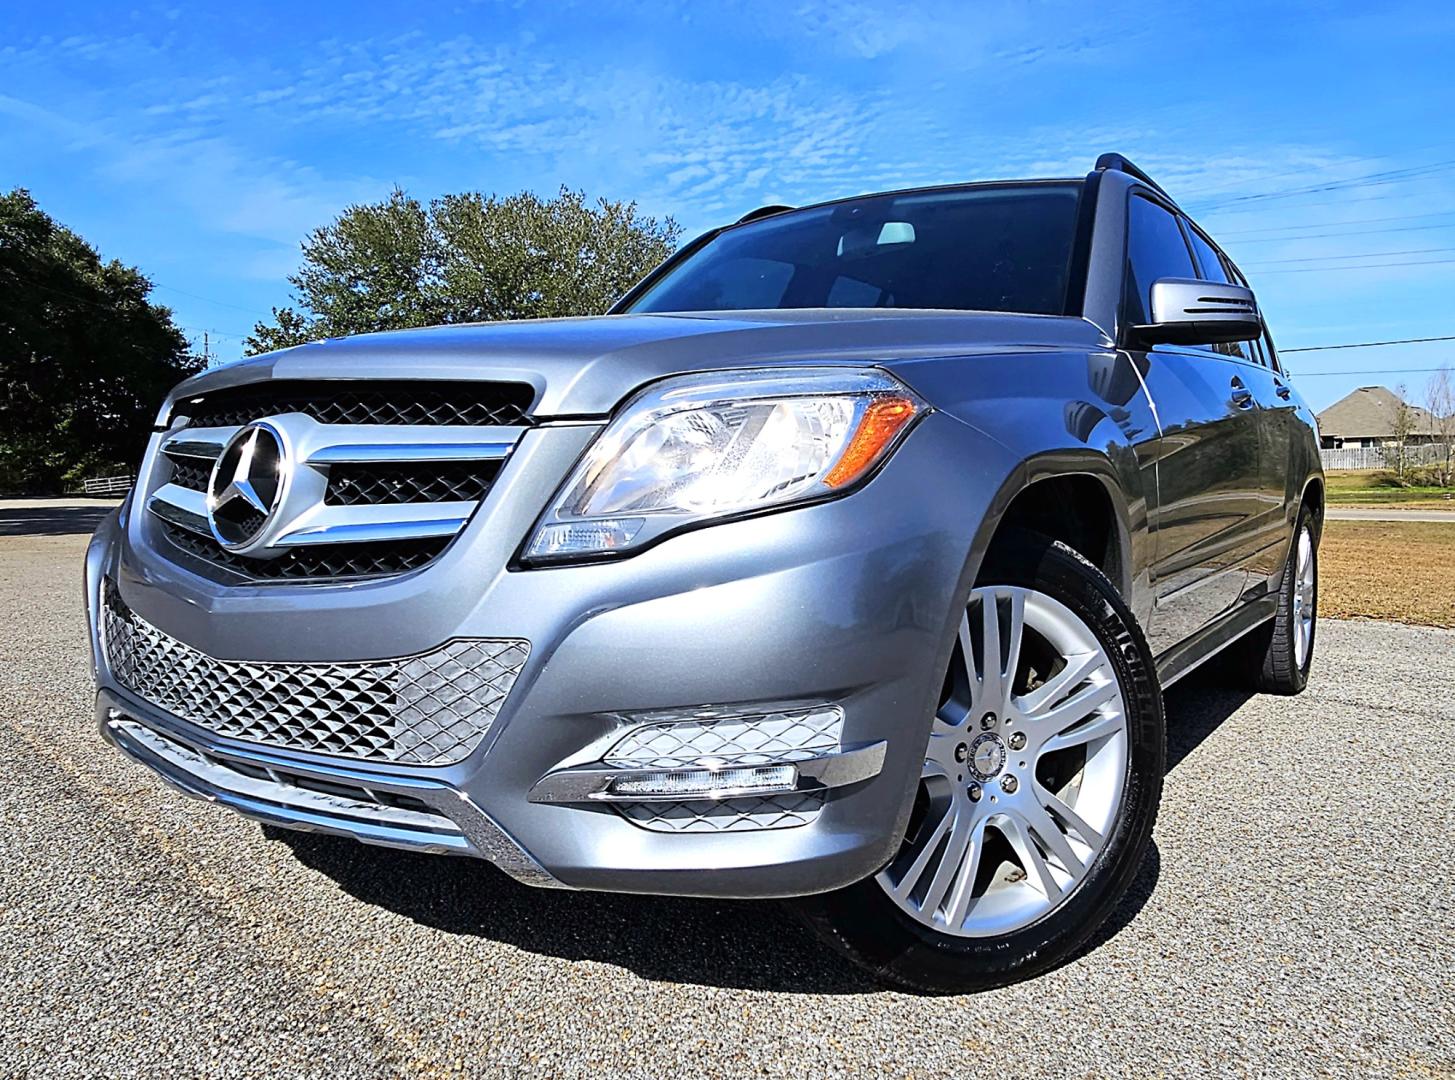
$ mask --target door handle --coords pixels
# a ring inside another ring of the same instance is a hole
[[[1235,375],[1231,381],[1231,389],[1230,400],[1233,405],[1240,409],[1250,409],[1253,405],[1253,395],[1240,378]]]
[[[1275,392],[1280,399],[1287,401],[1291,399],[1291,388],[1287,385],[1281,382],[1275,381]]]

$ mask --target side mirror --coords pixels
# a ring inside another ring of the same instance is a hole
[[[1151,324],[1132,327],[1132,333],[1138,341],[1151,345],[1160,344],[1190,345],[1226,343],[1253,340],[1262,334],[1262,325],[1254,294],[1245,286],[1188,279],[1167,278],[1156,281],[1151,288]]]

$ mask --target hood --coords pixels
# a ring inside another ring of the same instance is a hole
[[[507,380],[531,383],[538,393],[532,413],[539,418],[604,416],[635,389],[660,377],[715,369],[786,364],[871,363],[893,368],[897,361],[1040,349],[1089,349],[1109,347],[1104,334],[1092,322],[1073,317],[869,309],[802,309],[779,311],[619,315],[443,326],[326,340],[243,360],[193,377],[179,386],[177,396],[268,379],[390,378]]]

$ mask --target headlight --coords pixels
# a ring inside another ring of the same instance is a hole
[[[672,378],[648,389],[628,404],[596,439],[541,521],[523,554],[532,562],[629,552],[686,526],[843,493],[870,474],[927,406],[896,379],[876,369],[798,368],[723,372]]]

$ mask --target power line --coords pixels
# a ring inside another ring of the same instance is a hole
[[[1400,226],[1383,229],[1331,232],[1273,237],[1262,237],[1254,239],[1237,239],[1232,246],[1273,243],[1287,243],[1311,239],[1332,238],[1373,235],[1382,235],[1389,233],[1455,228],[1455,221],[1422,225]]]
[[[44,284],[11,268],[3,268],[13,276],[26,281],[36,288],[98,309],[120,314],[122,310],[118,301],[102,302]],[[200,327],[183,324],[174,321],[173,325],[184,330],[190,330],[196,333],[209,332],[220,337],[242,340],[248,336],[246,332],[221,331],[208,327]],[[149,303],[143,296],[142,303]]]
[[[1341,197],[1338,201],[1340,206],[1361,203],[1384,201],[1393,199],[1408,200],[1414,198],[1409,193],[1400,191],[1381,191],[1369,194]],[[1267,213],[1269,208],[1256,205],[1245,207],[1236,207],[1225,209],[1212,209],[1196,211],[1199,217],[1216,215],[1222,217],[1238,216]],[[1306,204],[1292,209],[1310,209],[1319,204]]]
[[[1347,271],[1361,271],[1374,269],[1437,265],[1455,263],[1455,259],[1436,259],[1348,265],[1342,266],[1308,267],[1289,268],[1260,271],[1260,276],[1297,273],[1317,273]]]
[[[1244,269],[1286,264],[1389,257],[1450,252],[1455,252],[1455,247],[1445,247],[1444,248],[1410,249],[1398,251],[1375,252],[1341,255],[1332,255],[1272,260],[1262,263],[1252,264]]]
[[[157,281],[151,282],[155,288],[162,289],[200,300],[219,306],[225,307],[245,313],[260,319],[267,318],[254,310],[191,292]]]
[[[1430,164],[1372,173],[1367,175],[1277,191],[1234,196],[1202,204],[1207,209],[1252,202],[1263,202],[1301,195],[1388,185],[1435,174],[1455,166],[1455,159]]]
[[[1433,373],[1446,369],[1438,368],[1415,368],[1411,369],[1359,369],[1340,371],[1306,372],[1300,371],[1290,372],[1299,379],[1315,377],[1324,377],[1358,375],[1377,375],[1423,373]]]
[[[1406,339],[1399,339],[1358,343],[1349,343],[1307,347],[1291,348],[1283,348],[1277,349],[1280,355],[1299,352],[1324,351],[1397,345],[1449,341],[1455,341],[1455,335],[1440,336]]]
[[[1455,210],[1403,215],[1397,215],[1364,219],[1355,219],[1343,221],[1324,221],[1282,226],[1269,226],[1260,228],[1228,231],[1219,230],[1219,237],[1236,236],[1264,235],[1270,232],[1282,232],[1307,229],[1416,220],[1420,219],[1455,215]],[[1299,239],[1295,236],[1288,239]]]

